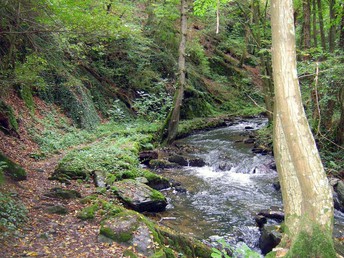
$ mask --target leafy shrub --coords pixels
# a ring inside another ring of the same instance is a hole
[[[12,232],[17,229],[20,224],[26,221],[27,217],[27,211],[25,207],[21,203],[14,199],[8,194],[5,194],[0,192],[0,234],[1,232],[0,238],[5,236],[5,237],[9,235],[12,230]]]
[[[134,108],[137,109],[138,116],[143,118],[147,120],[148,121],[160,121],[164,119],[167,115],[172,106],[173,102],[172,97],[168,94],[166,92],[162,92],[158,95],[159,94],[150,94],[143,91],[138,91],[138,94],[141,96],[135,100],[134,104]]]
[[[4,170],[7,166],[7,163],[3,161],[0,161],[0,186],[4,181]]]

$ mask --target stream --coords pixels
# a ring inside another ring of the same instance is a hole
[[[182,188],[186,189],[186,192],[173,189],[168,189],[164,191],[169,201],[168,209],[160,215],[169,219],[163,220],[162,223],[179,231],[211,243],[222,238],[232,245],[236,245],[241,242],[245,242],[251,248],[258,250],[258,244],[260,233],[255,223],[254,217],[259,211],[271,208],[282,209],[282,202],[281,193],[273,188],[273,183],[277,181],[277,173],[274,169],[274,158],[270,155],[253,154],[252,150],[253,144],[243,143],[251,136],[253,131],[265,126],[267,122],[266,118],[241,119],[226,127],[198,133],[177,141],[177,145],[191,146],[198,151],[188,154],[203,159],[207,165],[203,167],[186,167],[179,169],[167,169],[162,171],[163,175],[181,183]],[[341,212],[336,212],[336,220],[337,234],[343,234],[344,216]]]

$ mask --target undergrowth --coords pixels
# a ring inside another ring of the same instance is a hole
[[[7,194],[3,193],[0,192],[0,239],[8,236],[12,233],[17,229],[19,225],[26,221],[27,217],[27,211],[23,204],[17,200],[12,197],[11,194]]]

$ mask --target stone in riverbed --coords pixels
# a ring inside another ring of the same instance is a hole
[[[206,163],[200,158],[189,157],[185,157],[181,155],[174,155],[168,158],[169,163],[170,162],[175,163],[182,166],[186,166],[201,167],[206,165]]]
[[[264,226],[261,231],[261,236],[259,240],[259,247],[261,250],[263,255],[265,255],[271,251],[275,247],[280,243],[282,237],[282,233],[278,231],[278,227],[277,227],[274,225],[267,225],[269,226]]]
[[[150,187],[135,180],[127,179],[114,183],[112,188],[115,194],[117,194],[120,199],[130,207],[135,210],[139,212],[157,212],[164,211],[167,205],[167,201],[163,194],[158,191],[153,189]]]

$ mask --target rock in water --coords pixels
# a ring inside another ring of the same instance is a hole
[[[139,212],[159,212],[165,210],[167,205],[167,201],[164,195],[158,191],[153,189],[146,185],[135,180],[130,179],[126,179],[113,184],[114,193],[118,195],[120,199],[130,207],[135,210]]]

